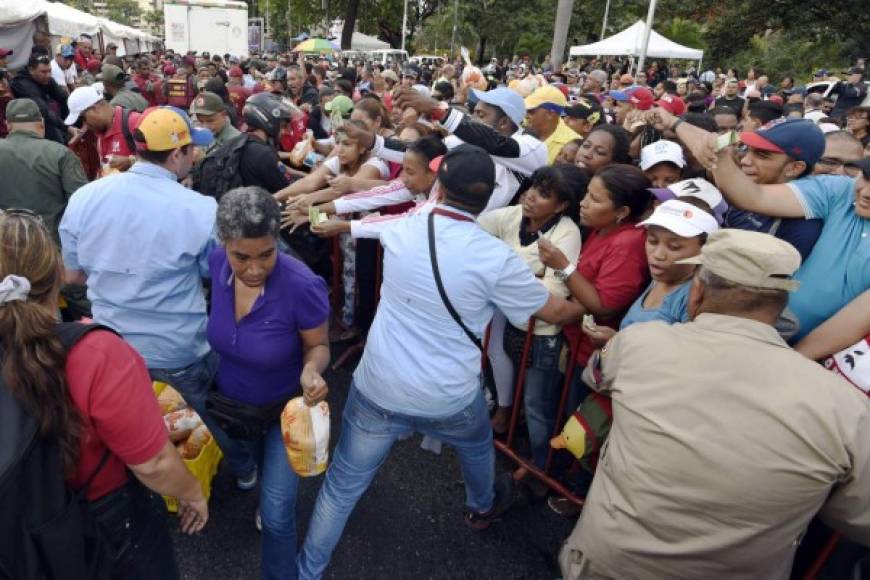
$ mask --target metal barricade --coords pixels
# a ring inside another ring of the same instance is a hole
[[[549,474],[555,450],[550,446],[543,471],[534,464],[531,459],[521,456],[514,447],[517,425],[519,418],[520,408],[523,404],[523,393],[536,320],[533,316],[529,321],[528,328],[524,342],[520,365],[514,390],[513,405],[507,436],[504,441],[497,439],[493,440],[497,450],[523,468],[532,476],[560,495],[578,506],[582,506],[585,499],[576,495],[560,482]],[[565,408],[573,379],[575,365],[573,361],[573,356],[576,351],[576,344],[569,344],[566,371],[555,421],[554,437],[561,432],[565,422]],[[487,347],[489,342],[489,331],[487,331]]]

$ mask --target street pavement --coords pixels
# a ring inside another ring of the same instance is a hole
[[[555,554],[575,523],[551,512],[545,503],[516,505],[500,522],[481,532],[470,531],[462,521],[464,494],[458,461],[452,449],[445,448],[439,456],[420,448],[420,435],[397,443],[373,483],[352,514],[325,578],[362,580],[445,579],[552,580],[559,577]],[[173,534],[182,577],[187,580],[242,580],[259,578],[259,534],[254,527],[254,515],[258,500],[256,491],[243,492],[236,489],[234,480],[224,462],[214,480],[210,505],[210,519],[204,531],[195,536],[183,536],[173,519]],[[343,368],[326,374],[332,418],[331,446],[337,444],[341,414],[350,383],[350,372],[356,363],[354,359]],[[301,480],[297,503],[297,528],[301,545],[323,476]],[[511,471],[512,464],[497,454],[497,473]]]

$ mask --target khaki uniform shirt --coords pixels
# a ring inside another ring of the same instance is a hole
[[[612,395],[614,422],[581,517],[562,552],[566,578],[777,580],[788,578],[796,547],[809,521],[818,511],[825,522],[861,543],[870,544],[870,412],[867,397],[837,376],[792,350],[768,324],[736,317],[703,313],[693,322],[671,326],[657,321],[636,325],[620,332],[602,353],[600,389]]]
[[[113,106],[120,106],[133,111],[142,112],[150,106],[146,98],[139,93],[126,88],[121,88],[112,99],[109,104]]]
[[[11,133],[6,139],[0,140],[0,203],[0,209],[19,208],[29,209],[41,215],[46,226],[58,242],[58,225],[71,195],[88,181],[78,157],[68,148],[55,142],[40,137],[35,133],[19,130]]]

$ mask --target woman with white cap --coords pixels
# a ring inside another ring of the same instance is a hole
[[[631,306],[620,324],[620,330],[636,323],[654,320],[662,320],[669,323],[683,322],[689,319],[686,306],[695,266],[681,261],[698,255],[708,235],[717,230],[719,226],[711,208],[699,198],[682,197],[678,199],[667,200],[657,207],[651,216],[636,226],[645,228],[647,233],[645,246],[648,265],[652,280],[650,284]],[[594,327],[584,324],[584,332],[595,342],[603,344],[617,332],[606,326]]]

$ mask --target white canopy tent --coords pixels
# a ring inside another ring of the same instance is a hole
[[[24,66],[33,47],[33,37],[38,28],[50,36],[51,49],[55,49],[62,39],[75,39],[82,34],[88,34],[97,38],[102,37],[102,46],[114,41],[118,48],[118,54],[122,56],[150,50],[161,41],[158,38],[139,30],[79,10],[65,4],[43,0],[33,0],[26,2],[19,0],[0,0],[0,45],[15,50],[8,66],[14,69]]]
[[[378,38],[355,31],[352,36],[351,45],[351,50],[367,51],[389,49],[390,47],[389,43],[379,40]]]
[[[569,56],[629,56],[634,58],[640,56],[646,27],[643,21],[639,20],[628,28],[612,36],[591,44],[571,47]],[[646,53],[648,57],[685,59],[702,61],[704,51],[683,46],[666,38],[651,29]]]
[[[100,24],[97,17],[64,4],[45,2],[44,6],[50,34],[54,36],[75,39],[81,34],[95,35],[99,32]]]

